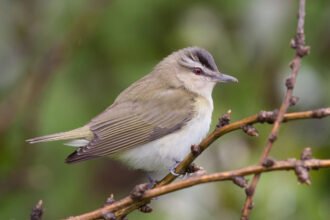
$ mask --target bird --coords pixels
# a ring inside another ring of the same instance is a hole
[[[212,91],[217,83],[238,82],[237,78],[220,72],[210,52],[200,47],[188,47],[173,52],[158,63],[151,72],[132,84],[122,92],[118,96],[110,106],[83,126],[72,130],[28,139],[27,142],[32,144],[41,142],[58,141],[67,141],[66,145],[75,147],[75,151],[68,156],[65,161],[69,164],[101,157],[110,157],[120,161],[132,168],[153,172],[167,171],[184,158],[189,152],[192,145],[199,144],[209,131],[213,109]]]

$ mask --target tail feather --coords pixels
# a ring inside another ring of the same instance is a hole
[[[31,144],[43,142],[56,141],[63,140],[80,139],[78,138],[90,139],[94,136],[88,127],[82,127],[70,131],[57,133],[43,136],[32,138],[25,141]]]

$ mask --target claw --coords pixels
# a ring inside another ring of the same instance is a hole
[[[169,170],[172,175],[177,177],[181,175],[182,174],[179,174],[175,172],[175,168],[173,168],[169,169]]]
[[[176,173],[175,170],[178,165],[181,161],[175,160],[174,158],[174,162],[175,162],[173,166],[169,168],[169,171],[172,175],[177,177],[182,175],[183,174]]]

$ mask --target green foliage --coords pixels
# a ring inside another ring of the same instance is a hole
[[[111,160],[103,159],[72,165],[64,164],[64,158],[73,150],[58,143],[27,145],[24,140],[34,136],[66,130],[80,126],[111,104],[119,92],[150,71],[157,62],[174,50],[193,45],[204,47],[214,55],[220,70],[238,78],[241,83],[234,85],[220,85],[214,92],[214,125],[219,116],[231,108],[233,121],[263,110],[268,110],[278,107],[284,91],[284,80],[289,71],[288,64],[293,55],[288,43],[295,32],[296,6],[293,1],[182,1],[152,0],[90,1],[3,1],[0,19],[0,108],[8,110],[0,114],[0,219],[27,219],[31,208],[40,199],[45,200],[45,219],[58,219],[100,207],[111,192],[118,199],[129,192],[134,184],[145,180],[144,175],[126,169]],[[251,219],[309,219],[324,220],[329,218],[329,171],[323,170],[312,174],[312,187],[298,185],[293,173],[276,173],[263,175],[256,194],[256,205]],[[307,1],[306,33],[308,45],[312,47],[311,55],[303,59],[302,74],[298,78],[296,93],[301,98],[295,110],[304,110],[328,106],[330,102],[329,72],[330,42],[329,33],[330,2],[324,1]],[[206,186],[189,189],[154,200],[155,211],[147,215],[135,212],[129,219],[238,219],[245,195],[243,191],[228,183],[214,183]],[[197,160],[200,165],[206,167],[209,172],[235,168],[257,162],[270,128],[266,125],[259,125],[260,136],[252,139],[241,132],[226,135]],[[329,120],[299,121],[286,124],[282,127],[279,139],[272,152],[272,157],[284,159],[298,156],[304,147],[312,146],[315,156],[322,158],[330,158]],[[30,99],[33,88],[41,88]]]

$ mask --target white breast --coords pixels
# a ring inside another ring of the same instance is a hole
[[[134,169],[142,169],[148,171],[165,171],[174,166],[176,161],[180,161],[190,152],[191,145],[195,144],[199,144],[206,135],[210,126],[213,107],[212,97],[208,98],[210,99],[200,98],[196,99],[196,116],[188,122],[186,126],[174,133],[165,136],[159,139],[136,148],[126,151],[119,156],[119,159],[126,163]]]

